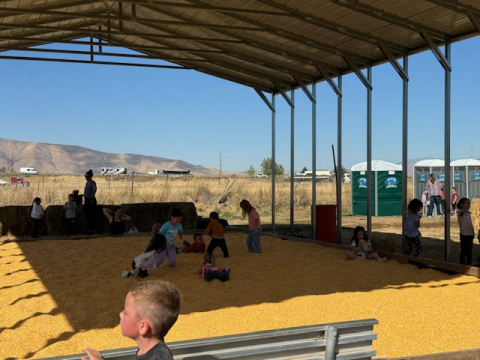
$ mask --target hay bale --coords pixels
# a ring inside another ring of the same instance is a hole
[[[122,211],[126,214],[131,216],[132,220],[125,223],[125,229],[127,230],[134,226],[141,232],[150,232],[153,224],[157,221],[156,216],[156,203],[146,203],[142,204],[122,204]]]
[[[175,202],[172,203],[121,204],[122,211],[132,217],[132,221],[124,223],[126,232],[134,225],[142,232],[149,232],[155,222],[163,223],[169,220],[169,216],[172,209],[179,208],[182,210],[183,214],[182,224],[185,230],[190,230],[195,229],[197,218],[197,213],[194,203]],[[0,207],[0,232],[2,236],[10,234],[17,236],[30,236],[33,226],[30,215],[31,211],[31,206],[7,206],[5,207]],[[45,210],[45,217],[40,231],[42,235],[66,235],[66,230],[65,217],[63,209],[63,205],[50,205]],[[110,225],[107,219],[103,213],[103,208],[106,207],[113,209],[115,206],[107,205],[97,205],[97,225],[99,233],[110,233]],[[82,233],[85,229],[85,221],[83,205],[77,207],[76,213],[77,221],[77,232]]]
[[[156,203],[156,221],[162,224],[166,222],[170,219],[170,213],[174,208],[178,208],[183,212],[182,223],[184,230],[194,230],[196,227],[197,217],[198,217],[195,205],[190,202],[172,202],[170,203]]]
[[[10,234],[12,235],[19,236],[30,235],[33,229],[33,225],[30,214],[31,214],[31,206],[7,206],[1,208],[0,215],[0,221],[2,225],[1,233],[4,235]],[[47,229],[44,221],[41,228],[39,232],[43,235],[47,234]]]

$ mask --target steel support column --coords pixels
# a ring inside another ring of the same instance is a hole
[[[316,240],[316,231],[317,227],[316,220],[316,84],[314,81],[312,84],[312,96],[314,101],[312,101],[312,231],[311,238]]]
[[[342,75],[339,73],[338,78],[337,85],[340,92],[337,95],[337,159],[338,157],[337,166],[337,180],[336,178],[337,184],[336,188],[337,190],[337,243],[340,244],[342,243],[342,192],[343,178],[342,149],[342,104]]]
[[[275,111],[272,111],[272,205],[271,203],[272,210],[272,233],[275,233],[275,207],[276,199],[275,195],[276,189],[276,175],[275,166],[276,162],[275,141],[275,125],[276,115]],[[275,110],[275,96],[272,92],[272,97],[271,104]]]
[[[402,122],[402,208],[404,211],[407,207],[407,202],[408,188],[407,184],[408,180],[408,115],[408,78],[403,77],[403,91]],[[405,218],[406,217],[402,216],[402,254],[406,254],[406,245],[405,236],[403,232],[404,226]],[[404,73],[408,76],[408,55],[404,55],[403,60],[403,69]],[[412,175],[414,178],[415,174]],[[415,178],[413,181],[415,182]]]
[[[291,140],[290,163],[290,235],[293,236],[294,234],[294,157],[295,153],[294,146],[294,126],[295,122],[294,115],[294,90],[292,87],[290,99],[293,105],[291,108]]]
[[[372,67],[369,63],[367,70],[367,76],[368,82],[371,86],[367,86],[367,172],[366,176],[367,180],[367,232],[369,237],[371,237],[372,221]]]
[[[445,179],[444,182],[444,193],[446,204],[450,204],[451,183],[450,174],[451,176],[450,155],[450,126],[451,104],[451,67],[445,66],[445,111],[444,115],[445,117],[444,133],[445,131],[444,144]],[[444,215],[445,255],[445,261],[449,261],[450,255],[450,213]],[[451,43],[450,39],[446,39],[445,46],[445,56],[449,64],[451,65]],[[450,208],[450,206],[446,206],[445,209]]]

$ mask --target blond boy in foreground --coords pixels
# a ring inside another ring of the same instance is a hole
[[[148,281],[139,283],[130,289],[125,300],[124,310],[120,314],[120,324],[122,335],[131,338],[137,343],[139,348],[135,357],[136,360],[173,360],[173,356],[164,341],[164,338],[177,319],[179,314],[180,304],[180,294],[177,288],[172,284],[167,281]],[[81,358],[83,360],[99,360],[104,359],[98,351],[94,349],[89,348],[81,350],[89,356]]]

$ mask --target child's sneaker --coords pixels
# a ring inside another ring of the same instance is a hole
[[[380,259],[379,258],[378,262],[387,262],[388,261],[386,257],[384,257]]]
[[[129,273],[127,270],[123,270],[121,277],[128,277]]]

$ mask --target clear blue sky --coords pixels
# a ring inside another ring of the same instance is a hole
[[[96,65],[0,60],[0,104],[2,123],[1,137],[17,140],[76,145],[111,153],[133,153],[182,160],[207,167],[219,168],[219,154],[221,150],[223,171],[246,171],[251,165],[259,171],[262,159],[271,156],[271,112],[253,89],[191,70],[172,70]],[[409,57],[409,159],[444,158],[444,70],[430,51]],[[478,92],[480,80],[480,37],[452,44],[451,158],[456,159],[469,158],[473,143],[473,158],[480,158],[479,137],[480,133]],[[402,81],[389,63],[373,68],[373,159],[399,163],[401,159],[402,103]],[[354,73],[343,77],[343,161],[346,168],[366,160],[366,90]],[[317,169],[333,169],[331,145],[336,145],[337,99],[327,83],[319,83],[317,87]],[[305,166],[311,170],[311,104],[299,89],[295,95],[295,171],[300,171]],[[278,161],[289,173],[290,161],[290,110],[281,96],[277,96],[276,148]]]

